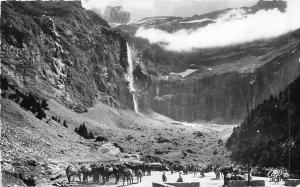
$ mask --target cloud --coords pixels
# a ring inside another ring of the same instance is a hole
[[[240,44],[257,40],[270,38],[279,36],[286,33],[300,28],[300,13],[299,9],[300,5],[300,0],[289,0],[288,2],[286,12],[281,12],[277,9],[267,10],[263,10],[251,15],[246,15],[245,12],[240,9],[234,9],[221,16],[212,23],[204,27],[193,30],[186,30],[184,29],[171,33],[166,32],[158,29],[150,28],[147,29],[142,27],[138,29],[135,36],[148,39],[150,43],[157,43],[167,50],[176,51],[190,51],[196,48],[205,48],[220,47],[229,45]]]

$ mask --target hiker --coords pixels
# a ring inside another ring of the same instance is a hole
[[[177,182],[183,182],[182,176],[181,175],[181,171],[179,174],[179,179],[178,177]]]
[[[163,182],[167,182],[167,178],[165,174],[165,172],[163,172],[162,178]]]
[[[215,171],[216,173],[216,179],[219,180],[220,180],[220,168],[218,166]]]

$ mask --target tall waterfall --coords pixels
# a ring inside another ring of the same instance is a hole
[[[133,72],[134,68],[132,56],[133,55],[132,52],[131,48],[129,46],[127,42],[127,57],[128,63],[129,65],[127,69],[127,73],[126,77],[129,82],[129,87],[131,94],[132,92],[134,107],[134,111],[137,113],[139,113],[138,106],[136,91],[136,89],[134,87],[134,79]]]

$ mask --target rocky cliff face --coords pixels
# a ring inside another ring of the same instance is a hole
[[[229,63],[225,63],[204,68],[199,69],[185,77],[175,74],[176,76],[162,76],[158,73],[154,74],[152,69],[145,74],[139,67],[135,70],[136,82],[136,86],[140,88],[142,92],[140,95],[139,104],[143,106],[142,108],[151,108],[157,112],[177,120],[184,121],[194,121],[202,119],[207,120],[215,120],[221,122],[227,122],[238,121],[244,118],[246,114],[246,103],[249,102],[251,107],[255,107],[271,95],[276,95],[281,91],[300,74],[300,52],[299,37],[300,30],[288,35],[292,38],[288,43],[284,37],[274,40],[270,51],[260,57],[252,56],[247,56]]]
[[[248,72],[236,71],[231,71],[202,78],[185,81],[157,81],[153,89],[153,99],[151,105],[155,111],[177,120],[186,121],[193,121],[199,119],[212,120],[219,117],[222,121],[229,121],[243,119],[246,113],[246,103],[250,101],[252,108],[263,102],[263,100],[271,95],[275,95],[285,88],[287,84],[294,80],[300,73],[300,66],[299,61],[300,55],[299,46],[294,52],[290,51],[286,51],[282,56],[277,56],[273,59],[259,68],[249,70]]]
[[[1,7],[1,67],[2,75],[7,76],[24,92],[28,92],[32,91],[60,101],[77,111],[81,112],[85,110],[84,108],[92,106],[96,100],[100,100],[112,106],[119,107],[133,107],[132,101],[132,97],[127,88],[128,83],[125,78],[127,63],[127,59],[126,42],[123,38],[120,33],[110,28],[108,24],[96,14],[90,11],[83,9],[79,0],[74,2],[2,2]]]
[[[135,70],[135,86],[142,91],[139,94],[139,108],[144,109],[152,109],[157,112],[177,120],[183,121],[214,120],[222,122],[228,122],[239,121],[243,119],[246,113],[246,103],[250,101],[252,109],[272,94],[276,94],[283,89],[300,74],[299,61],[299,56],[300,30],[295,31],[279,37],[237,45],[217,48],[197,49],[191,52],[176,52],[164,50],[157,44],[152,45],[145,39],[134,37],[135,30],[142,26],[148,28],[157,28],[169,32],[173,32],[179,29],[200,28],[210,23],[221,14],[229,10],[221,10],[203,15],[196,15],[190,18],[164,17],[147,18],[140,21],[119,27],[128,33],[131,42],[135,45],[138,52],[139,59],[137,61],[140,67]],[[247,10],[246,14],[252,14],[262,9],[267,9],[278,8],[283,12],[286,7],[286,2],[282,1],[278,2],[260,1],[255,6],[241,9]],[[190,70],[195,71],[187,76],[181,76],[184,72]],[[201,22],[200,26],[197,21],[204,19],[209,19],[207,23]]]

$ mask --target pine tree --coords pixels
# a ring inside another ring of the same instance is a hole
[[[8,90],[8,85],[9,87],[8,83],[7,79],[8,78],[4,77],[5,78],[1,77],[1,90]]]
[[[80,126],[78,132],[79,136],[80,134],[81,136],[86,138],[88,136],[88,132],[86,127],[84,123],[81,125]]]
[[[25,95],[22,100],[20,104],[21,106],[22,107],[27,110],[30,110],[31,106],[30,102],[27,95]]]
[[[92,132],[90,130],[88,137],[88,139],[94,139],[94,136]]]
[[[41,107],[42,108],[45,110],[49,110],[47,101],[46,100],[42,100]]]

